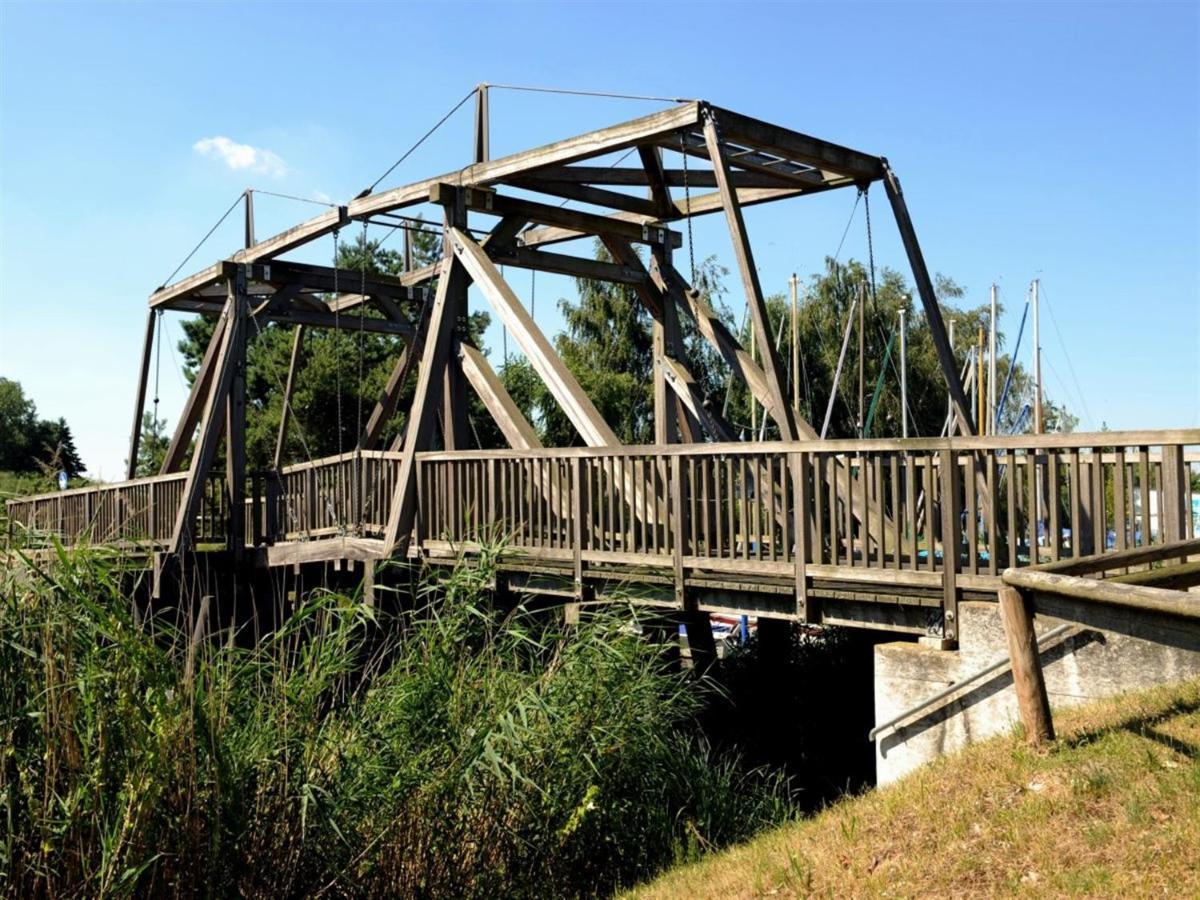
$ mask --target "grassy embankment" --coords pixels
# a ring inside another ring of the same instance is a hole
[[[1200,681],[1191,681],[1059,714],[1059,741],[1045,753],[1031,750],[1015,735],[995,739],[938,762],[891,786],[834,804],[814,818],[781,826],[745,844],[668,873],[631,895],[637,898],[796,896],[989,896],[1009,894],[1200,897]]]

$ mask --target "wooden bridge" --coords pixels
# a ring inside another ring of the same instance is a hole
[[[1183,448],[1200,443],[1200,430],[1012,437],[694,445],[690,446],[434,452],[416,454],[416,515],[405,555],[438,563],[469,559],[487,547],[501,550],[501,572],[512,588],[575,602],[621,598],[683,609],[747,613],[814,623],[841,623],[956,639],[956,604],[964,597],[995,598],[1003,571],[1193,538],[1191,477],[1197,457]],[[371,564],[390,555],[384,538],[403,461],[400,452],[360,451],[255,475],[245,505],[245,550],[255,565],[280,566],[339,559]],[[160,555],[169,551],[185,477],[169,475],[9,501],[10,525],[71,542],[82,539]],[[199,549],[227,549],[233,535],[224,481],[212,479],[193,525]]]
[[[493,161],[488,155],[487,90],[479,89],[474,163],[442,176],[358,198],[265,240],[255,241],[249,193],[245,249],[151,295],[126,481],[8,502],[9,524],[29,537],[124,545],[155,561],[218,549],[239,564],[274,567],[335,562],[369,568],[388,558],[448,561],[502,545],[502,576],[516,589],[582,602],[623,597],[694,612],[720,610],[957,638],[957,604],[964,596],[995,596],[1003,569],[1192,536],[1191,489],[1200,430],[979,437],[900,183],[886,160],[697,101]],[[743,215],[743,207],[882,182],[906,253],[953,408],[953,438],[822,442],[788,393]],[[505,280],[501,265],[630,285],[654,321],[654,445],[623,446]],[[302,379],[305,330],[343,327],[396,336],[400,350],[386,386],[351,452],[291,465],[282,460],[294,386]],[[133,479],[158,314],[169,310],[217,316],[216,326],[158,476]],[[356,221],[399,228],[422,206],[442,215],[442,260],[392,277],[348,271],[282,258]],[[582,447],[547,449],[467,333],[468,287],[474,283],[574,426]],[[671,261],[683,238],[672,224],[723,212],[753,327],[757,360]],[[282,419],[274,463],[268,472],[246,472],[246,346],[265,327],[293,327],[295,347],[282,391]],[[772,422],[779,441],[743,444],[697,388],[681,335],[684,321],[708,342]],[[476,392],[510,446],[501,450],[472,449],[466,414],[468,388]],[[602,241],[611,262],[546,250],[581,239]],[[402,434],[388,449],[379,445],[387,421],[404,414]],[[398,411],[399,397],[411,386],[412,406]],[[472,217],[491,220],[485,232],[472,227]],[[223,443],[225,472],[213,467]]]

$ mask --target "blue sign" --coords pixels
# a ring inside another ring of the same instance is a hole
[[[68,474],[64,471],[59,471],[57,476],[58,484],[60,490],[67,490],[69,479]]]

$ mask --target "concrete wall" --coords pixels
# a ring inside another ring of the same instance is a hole
[[[1057,708],[1110,696],[1116,693],[1200,676],[1200,649],[1181,649],[1096,630],[1085,629],[1048,643],[1041,656],[1051,705]],[[875,721],[879,725],[999,658],[1008,656],[997,604],[973,602],[960,604],[960,646],[958,651],[945,651],[913,643],[896,642],[878,645],[875,650]],[[1019,720],[1011,673],[1006,670],[982,680],[876,740],[877,782],[882,785],[937,757],[1013,727]],[[1064,623],[1040,615],[1035,621],[1039,634]]]

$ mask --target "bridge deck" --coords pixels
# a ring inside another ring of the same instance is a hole
[[[845,621],[905,631],[934,630],[954,639],[957,602],[965,595],[995,595],[1003,570],[1194,537],[1192,486],[1200,456],[1184,450],[1200,443],[1200,430],[976,438],[691,445],[424,453],[417,456],[417,521],[406,546],[390,547],[383,541],[402,455],[383,451],[356,452],[255,475],[247,499],[248,544],[268,566],[334,559],[371,560],[398,554],[439,563],[475,557],[487,547],[502,547],[502,571],[512,587],[578,601],[615,599],[784,616],[806,621]],[[166,550],[181,497],[182,475],[171,475],[9,501],[10,528],[26,528],[30,535]],[[196,532],[205,541],[224,542],[230,508],[216,479],[200,509]]]

